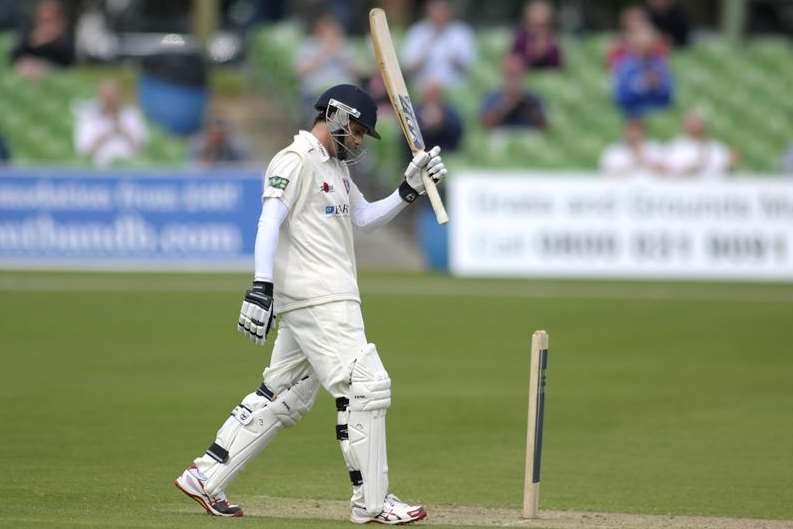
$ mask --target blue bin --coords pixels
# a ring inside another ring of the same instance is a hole
[[[180,135],[189,135],[199,131],[203,127],[205,110],[209,99],[209,92],[206,87],[186,85],[160,79],[154,76],[143,74],[138,83],[138,94],[140,106],[148,119],[173,133]]]
[[[447,272],[449,268],[448,259],[448,225],[441,225],[437,223],[435,216],[430,206],[423,204],[418,214],[417,221],[418,241],[426,263],[433,270],[443,272]]]

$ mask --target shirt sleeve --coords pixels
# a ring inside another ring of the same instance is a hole
[[[293,206],[298,196],[300,184],[299,179],[302,167],[302,161],[299,155],[293,152],[286,152],[278,155],[272,160],[265,174],[264,188],[262,198],[278,198],[289,210]]]
[[[274,282],[274,265],[281,225],[288,214],[288,208],[279,200],[270,198],[264,200],[258,226],[255,244],[255,254],[254,258],[255,272],[254,281]]]
[[[124,125],[127,131],[132,137],[136,144],[136,147],[139,147],[145,143],[148,137],[148,133],[144,119],[138,108],[130,107],[125,111],[125,116]]]
[[[389,222],[409,204],[402,200],[397,189],[387,197],[371,203],[367,201],[355,184],[351,180],[350,200],[351,198],[351,215],[353,223],[356,227],[369,231],[373,230]]]
[[[407,69],[411,69],[417,67],[421,59],[426,51],[425,47],[426,41],[426,32],[420,22],[409,29],[403,45],[401,57],[404,62]]]
[[[462,67],[467,70],[473,63],[476,59],[477,53],[475,37],[472,31],[467,25],[461,23],[457,28],[456,37],[456,51],[457,59]]]

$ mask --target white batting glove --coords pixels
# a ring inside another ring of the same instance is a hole
[[[419,195],[425,194],[425,187],[421,175],[421,171],[427,171],[428,175],[437,184],[447,174],[447,170],[444,165],[440,155],[441,147],[435,146],[429,151],[419,151],[409,164],[404,173],[406,183],[411,188]]]
[[[273,287],[272,283],[259,281],[255,281],[250,289],[246,291],[241,309],[237,328],[239,332],[247,337],[257,345],[264,345],[267,336],[273,324],[275,317],[273,310]]]

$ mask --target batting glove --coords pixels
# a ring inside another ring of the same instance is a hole
[[[422,171],[426,171],[429,177],[437,184],[447,174],[447,170],[444,165],[440,155],[441,147],[435,146],[429,151],[420,151],[415,155],[404,172],[405,180],[400,187],[400,195],[406,202],[412,202],[417,196],[425,193],[425,187],[421,175]]]
[[[238,332],[246,336],[257,345],[263,345],[275,319],[275,315],[273,311],[273,283],[261,281],[254,281],[253,285],[245,294],[240,313],[238,324]]]

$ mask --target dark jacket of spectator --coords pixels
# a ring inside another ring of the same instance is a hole
[[[502,87],[486,95],[482,103],[480,115],[480,121],[486,128],[501,127],[523,127],[546,128],[546,121],[543,101],[536,95],[524,88],[523,78],[524,70],[520,57],[510,55],[505,58],[502,68],[503,82]]]
[[[458,112],[449,104],[445,101],[441,86],[435,82],[425,87],[422,103],[417,107],[416,112],[418,123],[423,135],[424,141],[427,146],[439,145],[444,152],[452,152],[458,149],[463,135],[463,129],[462,120]]]
[[[674,87],[673,79],[666,59],[655,54],[655,48],[657,39],[654,33],[650,31],[641,31],[632,36],[631,51],[619,62],[614,71],[614,78],[615,100],[627,117],[641,117],[646,112],[667,107],[672,103]]]
[[[672,44],[676,47],[684,47],[688,45],[689,41],[690,25],[687,13],[681,5],[675,0],[648,0],[647,9],[650,19],[653,24],[667,39]]]
[[[75,53],[73,37],[69,30],[66,18],[60,3],[53,0],[45,0],[38,4],[31,27],[23,30],[19,40],[11,52],[11,60],[15,63],[22,60],[33,59],[45,62],[51,66],[63,67],[72,65],[75,61]]]
[[[0,165],[3,165],[9,162],[11,158],[11,154],[3,136],[0,134]]]
[[[242,162],[248,159],[247,150],[240,140],[232,134],[226,121],[220,118],[211,118],[204,131],[191,142],[190,156],[192,161],[202,165],[211,165],[223,163],[235,163]]]
[[[512,48],[510,53],[521,57],[526,68],[557,68],[562,66],[562,54],[557,38],[553,29],[553,12],[549,3],[542,1],[533,1],[526,5],[523,24],[516,33]]]

